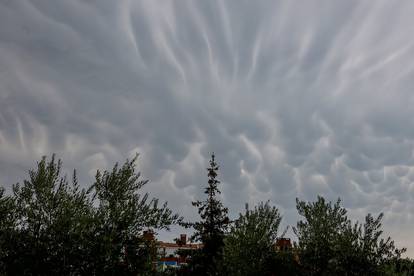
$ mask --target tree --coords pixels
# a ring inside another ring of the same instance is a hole
[[[158,229],[168,229],[171,224],[178,223],[181,219],[177,214],[173,214],[166,203],[159,207],[158,199],[149,199],[149,194],[139,191],[148,181],[140,181],[140,174],[135,172],[135,163],[137,156],[120,167],[116,164],[112,171],[97,172],[95,183],[87,190],[79,187],[75,171],[71,183],[62,175],[61,162],[53,157],[48,161],[45,157],[37,164],[37,168],[29,171],[29,179],[20,184],[14,185],[12,195],[6,197],[0,188],[0,275],[115,275],[145,275],[153,271],[152,263],[155,252],[155,242],[143,239],[142,230],[147,228]]]
[[[5,248],[8,252],[2,259],[4,266],[5,273],[12,275],[33,274],[77,274],[82,271],[78,270],[85,265],[83,257],[85,250],[83,235],[86,232],[84,226],[88,225],[88,219],[92,217],[92,204],[87,198],[85,190],[79,190],[75,172],[71,185],[66,177],[61,175],[61,161],[56,161],[54,155],[48,162],[44,156],[37,166],[37,170],[29,170],[29,179],[24,181],[22,185],[16,184],[13,188],[13,194],[8,200],[16,205],[13,209],[15,220],[2,237],[2,242],[6,242]]]
[[[16,205],[13,197],[4,195],[5,191],[3,187],[0,187],[0,275],[6,274],[7,270],[6,269],[9,258],[12,253],[13,248],[12,244],[15,239],[15,229],[17,222],[16,209]]]
[[[239,217],[230,228],[230,232],[225,239],[225,265],[229,275],[270,275],[273,271],[274,267],[274,263],[276,257],[275,244],[278,237],[278,231],[280,223],[282,219],[278,209],[269,205],[269,202],[264,203],[262,202],[251,211],[246,203],[245,214],[240,214]]]
[[[98,201],[98,206],[96,212],[96,217],[98,224],[95,235],[98,241],[94,244],[96,252],[101,252],[101,258],[98,265],[104,274],[111,273],[124,273],[128,272],[143,273],[143,271],[149,270],[154,260],[150,254],[143,254],[143,252],[152,252],[154,245],[142,239],[138,239],[144,229],[148,228],[159,229],[168,229],[171,224],[179,223],[182,219],[178,214],[173,214],[171,210],[167,207],[167,202],[159,207],[159,200],[154,198],[150,200],[148,193],[140,194],[140,189],[149,182],[146,180],[140,180],[140,173],[135,173],[135,163],[138,155],[131,160],[125,162],[120,168],[117,163],[111,171],[97,172],[95,182],[89,190],[93,193],[93,199]]]
[[[405,276],[414,275],[414,261],[413,259],[405,258],[401,258],[399,259],[394,259],[389,262],[384,266],[383,275],[390,276]]]
[[[3,187],[0,187],[0,230],[5,230],[9,228],[14,227],[16,223],[16,215],[15,213],[16,209],[14,198],[10,196],[7,196],[4,194],[5,190]]]
[[[406,250],[405,248],[400,249],[396,247],[391,237],[382,238],[383,231],[381,230],[382,224],[383,213],[380,213],[376,219],[369,213],[365,218],[365,223],[361,224],[355,223],[354,232],[358,239],[354,244],[351,260],[345,265],[350,265],[356,269],[354,275],[374,275],[385,274],[389,268],[389,264],[400,264],[401,256]],[[396,267],[396,271],[398,271],[400,267]]]
[[[338,261],[337,254],[339,249],[338,245],[341,241],[341,237],[348,228],[349,222],[346,209],[341,207],[339,199],[333,206],[331,202],[326,202],[323,197],[318,196],[317,201],[313,203],[309,203],[296,199],[298,213],[306,220],[300,220],[297,225],[293,230],[298,239],[298,246],[300,254],[300,262],[308,275],[332,275]]]
[[[214,154],[213,154],[210,161],[210,166],[208,169],[208,185],[205,189],[205,194],[207,195],[207,199],[203,201],[196,201],[191,203],[198,208],[198,212],[201,218],[201,221],[193,223],[188,223],[184,226],[192,226],[195,230],[191,240],[195,241],[199,241],[203,243],[203,247],[200,252],[197,253],[192,256],[192,266],[196,275],[220,275],[219,266],[223,256],[224,236],[230,222],[227,215],[228,211],[217,197],[220,192],[218,188],[219,180],[217,180],[219,166],[216,163]]]
[[[401,255],[405,250],[396,248],[393,240],[389,237],[385,239],[382,238],[381,222],[383,215],[382,213],[375,219],[371,214],[367,214],[364,225],[357,222],[353,224],[348,218],[346,209],[340,206],[340,199],[334,204],[325,201],[323,197],[318,196],[317,201],[312,203],[297,200],[297,211],[305,218],[297,223],[297,227],[293,229],[298,239],[298,245],[300,262],[306,275],[383,275],[385,269],[389,263],[400,259]]]

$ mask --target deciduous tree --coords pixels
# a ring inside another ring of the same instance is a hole
[[[239,215],[239,217],[230,228],[230,230],[225,240],[225,266],[229,275],[270,275],[274,267],[273,263],[276,255],[275,245],[278,235],[279,226],[282,218],[277,208],[270,206],[269,202],[264,203],[262,202],[253,209],[249,209],[247,203],[244,213]]]
[[[154,250],[154,243],[142,239],[142,230],[147,228],[158,229],[168,229],[171,224],[177,223],[182,219],[168,208],[166,203],[160,206],[156,198],[151,199],[147,193],[142,193],[141,189],[147,182],[140,179],[140,173],[135,172],[135,164],[137,156],[120,167],[116,164],[112,171],[97,172],[95,183],[87,190],[79,187],[75,171],[71,183],[62,172],[61,161],[52,156],[49,161],[45,157],[37,164],[37,168],[29,171],[29,178],[21,184],[14,185],[12,195],[5,196],[2,187],[0,191],[0,275],[119,275],[144,275],[153,271],[152,265]]]
[[[339,198],[335,204],[326,201],[323,197],[318,196],[317,201],[312,203],[297,200],[297,209],[299,213],[305,219],[299,221],[294,231],[298,239],[298,246],[300,262],[306,275],[383,275],[389,263],[400,259],[401,255],[405,250],[396,248],[393,240],[389,237],[384,240],[381,221],[384,215],[381,214],[375,219],[371,214],[367,214],[364,225],[358,222],[354,223],[347,217],[347,210],[341,206]]]

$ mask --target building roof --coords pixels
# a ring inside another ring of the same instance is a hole
[[[158,241],[157,243],[157,247],[165,248],[169,248],[186,249],[198,249],[202,248],[202,244],[182,244],[180,245],[176,243],[166,242]]]

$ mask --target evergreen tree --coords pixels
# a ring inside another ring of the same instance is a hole
[[[195,231],[192,240],[203,242],[203,247],[199,253],[193,256],[192,265],[194,272],[198,275],[219,275],[219,266],[223,257],[224,237],[226,231],[229,223],[229,219],[227,215],[228,209],[224,207],[222,203],[217,197],[221,192],[218,188],[219,180],[217,180],[219,165],[216,163],[214,154],[213,154],[210,161],[210,166],[208,169],[208,185],[205,189],[205,194],[207,195],[207,199],[203,201],[198,201],[192,202],[193,206],[197,207],[201,218],[200,222],[186,224],[193,227]]]

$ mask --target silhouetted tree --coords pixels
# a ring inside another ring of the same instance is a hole
[[[400,259],[401,255],[406,249],[397,249],[390,237],[385,239],[381,238],[382,234],[381,226],[382,214],[375,218],[370,214],[367,215],[364,224],[357,223],[352,224],[348,218],[346,209],[340,206],[340,199],[334,204],[325,201],[323,197],[318,196],[317,201],[312,203],[297,200],[297,209],[299,214],[305,218],[297,223],[297,227],[293,229],[298,239],[298,250],[300,262],[306,275],[384,275],[386,267],[391,261]]]
[[[15,230],[17,223],[18,218],[16,214],[16,203],[13,197],[4,195],[5,191],[3,187],[0,187],[0,275],[6,274],[7,265],[11,262],[15,262],[10,257],[14,255],[14,240],[15,242],[17,232]]]
[[[390,261],[384,266],[383,275],[388,276],[410,276],[414,275],[414,261],[413,259],[405,258],[395,258]]]
[[[96,269],[101,269],[102,274],[114,273],[119,274],[147,271],[151,269],[152,261],[156,260],[149,253],[153,251],[154,244],[139,238],[143,230],[149,227],[156,229],[169,229],[169,225],[179,223],[181,219],[178,214],[173,214],[165,202],[162,206],[158,206],[158,199],[149,199],[148,193],[141,193],[140,189],[149,182],[146,180],[140,180],[140,173],[135,173],[135,167],[136,157],[131,160],[126,162],[120,168],[117,163],[111,171],[97,172],[95,182],[90,189],[93,194],[93,199],[97,199],[99,204],[96,210],[97,227],[95,237],[98,240],[94,244],[96,252],[100,252],[94,260],[98,261]]]
[[[157,199],[149,199],[149,195],[139,190],[148,182],[140,180],[140,174],[135,172],[136,157],[119,168],[117,164],[110,172],[97,172],[95,184],[88,190],[79,188],[75,172],[71,183],[62,175],[61,162],[53,156],[48,162],[45,156],[38,164],[36,169],[29,171],[29,179],[24,181],[22,185],[14,184],[12,196],[5,196],[3,188],[0,189],[0,275],[143,275],[153,272],[152,264],[155,246],[142,238],[142,230],[149,227],[155,229],[168,229],[169,225],[179,222],[181,218],[168,209],[166,204],[159,206]]]
[[[317,201],[312,203],[296,200],[298,213],[305,218],[297,223],[297,227],[293,229],[298,239],[298,243],[300,252],[300,261],[306,271],[310,275],[332,275],[332,270],[338,261],[337,259],[338,247],[341,237],[348,228],[349,221],[346,215],[347,213],[346,209],[341,207],[339,199],[333,206],[331,202],[326,202],[323,197],[318,196]]]
[[[192,226],[195,231],[191,240],[203,242],[203,248],[192,256],[192,261],[191,265],[194,271],[195,275],[220,275],[219,267],[223,256],[224,236],[229,224],[229,219],[227,215],[228,211],[217,197],[220,192],[218,188],[219,180],[217,180],[219,166],[216,164],[214,153],[211,157],[209,169],[208,167],[208,184],[204,192],[207,196],[207,200],[192,202],[193,206],[198,207],[198,212],[201,218],[199,222],[185,224],[188,226]]]
[[[401,256],[406,250],[405,248],[400,249],[396,247],[391,237],[384,238],[382,237],[383,231],[381,230],[382,224],[383,213],[380,213],[376,219],[369,213],[365,218],[365,223],[363,224],[356,223],[353,229],[353,236],[357,236],[357,242],[352,243],[353,247],[344,264],[353,274],[350,275],[385,275],[387,271],[390,271],[390,263],[400,264]],[[395,272],[398,272],[399,267],[395,266]]]
[[[207,197],[204,201],[193,202],[200,215],[200,222],[184,224],[195,229],[192,239],[203,243],[202,249],[180,252],[191,256],[190,265],[184,269],[157,274],[153,269],[157,245],[153,240],[143,239],[143,229],[168,229],[171,224],[181,223],[182,218],[170,210],[166,203],[159,205],[158,200],[142,192],[142,187],[149,182],[141,179],[140,173],[135,171],[136,157],[120,166],[116,164],[111,171],[97,171],[94,184],[85,190],[79,187],[75,171],[70,182],[62,173],[61,160],[42,158],[35,169],[29,171],[29,178],[21,184],[13,185],[13,194],[5,195],[4,188],[0,187],[0,275],[224,275],[297,275],[299,268],[303,275],[413,275],[414,268],[413,260],[400,258],[405,249],[397,249],[391,237],[383,238],[382,224],[383,214],[375,217],[368,213],[364,223],[352,223],[339,201],[332,203],[319,196],[315,202],[296,201],[298,213],[303,217],[293,229],[298,239],[298,246],[290,253],[275,252],[274,247],[281,219],[279,211],[267,203],[261,203],[252,210],[247,208],[229,229],[228,211],[218,197],[220,193],[217,177],[219,168],[212,154],[208,171],[208,184],[204,191]]]
[[[230,228],[229,234],[225,237],[225,257],[224,266],[228,275],[270,275],[275,267],[273,264],[276,258],[275,244],[278,237],[278,230],[282,218],[277,208],[269,205],[269,202],[264,203],[262,202],[252,210],[249,209],[247,203],[245,213],[239,215],[239,217]]]
[[[61,176],[61,164],[60,160],[56,162],[54,155],[48,163],[45,157],[38,163],[37,170],[29,170],[29,179],[24,181],[22,185],[16,184],[13,188],[13,195],[8,198],[9,204],[13,203],[16,207],[11,210],[14,217],[13,221],[1,236],[3,250],[7,250],[7,254],[1,256],[5,274],[14,275],[79,274],[86,265],[84,257],[86,250],[84,235],[87,233],[93,217],[93,209],[85,190],[79,188],[75,172],[71,185],[65,176]]]

